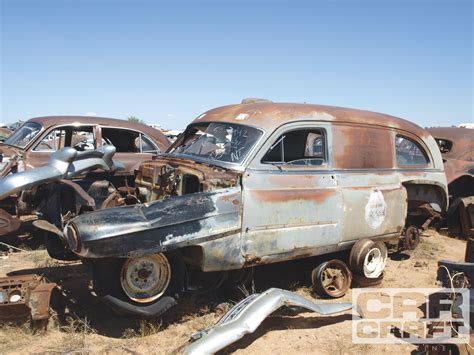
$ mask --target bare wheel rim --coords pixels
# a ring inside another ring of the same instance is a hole
[[[369,251],[365,257],[364,262],[364,276],[368,278],[375,278],[379,277],[382,273],[385,267],[386,260],[386,256],[382,254],[381,250],[378,248],[374,248],[369,250]]]
[[[345,293],[349,287],[350,281],[349,275],[343,269],[339,268],[335,265],[333,266],[331,265],[324,269],[321,275],[321,283],[325,291],[332,296],[336,297]]]
[[[171,277],[171,268],[167,258],[161,253],[140,257],[127,259],[122,266],[121,275],[121,286],[126,295],[132,300],[139,303],[146,303],[154,301],[163,295],[169,285]]]

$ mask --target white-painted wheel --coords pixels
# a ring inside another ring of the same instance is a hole
[[[381,249],[376,245],[368,251],[366,255],[365,255],[363,267],[364,273],[365,278],[376,278],[380,276],[384,270],[386,264],[387,256],[386,254],[384,255]]]
[[[136,302],[141,303],[146,303],[154,301],[164,294],[171,280],[171,268],[168,260],[163,253],[156,254],[140,257],[127,259],[122,266],[121,275],[121,285],[123,290],[127,297]]]
[[[375,279],[380,277],[385,269],[388,253],[386,246],[382,241],[375,242],[365,238],[357,241],[352,248],[349,257],[349,267],[353,273],[368,279]]]

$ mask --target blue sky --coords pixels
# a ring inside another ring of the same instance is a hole
[[[124,118],[133,115],[168,128],[182,128],[201,112],[210,108],[236,102],[246,97],[262,97],[284,102],[307,102],[366,109],[400,116],[424,126],[449,125],[473,121],[473,0],[421,0],[247,1],[171,1],[1,0],[1,34],[0,121],[8,122],[43,115],[95,113],[100,116]]]

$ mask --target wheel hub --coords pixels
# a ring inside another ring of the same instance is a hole
[[[145,303],[153,301],[162,296],[168,287],[171,277],[171,269],[167,258],[161,253],[142,257],[127,259],[122,267],[121,278],[121,286],[126,295],[132,300],[139,303]]]

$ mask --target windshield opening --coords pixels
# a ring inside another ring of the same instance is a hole
[[[42,129],[42,125],[38,123],[34,122],[27,122],[17,130],[7,139],[5,141],[6,144],[20,148],[25,148],[37,135]]]
[[[192,125],[188,127],[182,136],[170,148],[167,153],[187,155],[204,158],[210,160],[233,163],[241,163],[248,154],[262,134],[260,130],[243,125],[217,122]]]

